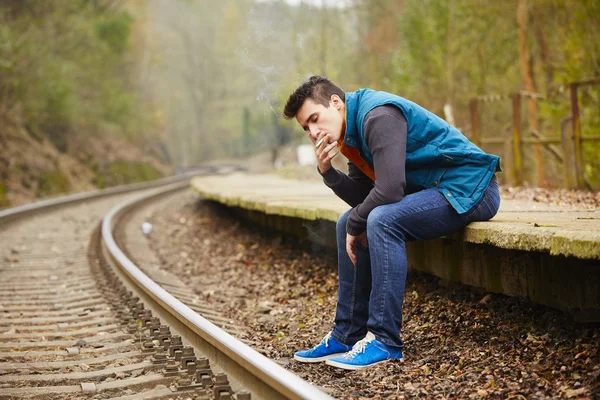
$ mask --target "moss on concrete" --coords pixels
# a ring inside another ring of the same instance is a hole
[[[551,255],[558,255],[573,256],[578,258],[593,259],[600,259],[600,232],[598,232],[593,236],[585,235],[585,236],[580,233],[562,232],[552,237],[550,252]]]
[[[518,227],[510,224],[494,225],[484,222],[478,222],[472,224],[465,228],[462,234],[465,241],[478,244],[490,244],[501,248],[510,249],[532,251],[548,251],[550,248],[550,240],[552,236],[552,232],[534,232],[529,228]],[[457,238],[454,234],[452,237]]]

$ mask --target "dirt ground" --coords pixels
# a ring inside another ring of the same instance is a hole
[[[600,326],[576,324],[567,314],[517,298],[485,293],[480,290],[446,282],[429,275],[409,273],[403,311],[404,321],[402,333],[405,344],[405,363],[386,363],[365,370],[350,372],[320,364],[303,364],[293,360],[293,352],[317,344],[332,327],[337,295],[336,256],[333,251],[299,246],[294,240],[272,232],[259,232],[239,221],[223,207],[188,194],[175,199],[150,220],[154,227],[150,240],[152,247],[163,261],[163,265],[188,281],[200,296],[245,328],[242,336],[258,342],[258,350],[338,398],[345,399],[479,398],[512,399],[600,398]]]
[[[158,177],[172,174],[173,168],[160,161],[156,146],[137,144],[127,140],[110,136],[105,137],[90,135],[69,138],[66,152],[61,152],[46,137],[34,137],[23,128],[8,126],[1,126],[0,134],[0,208],[12,207],[42,199],[92,190],[113,185],[127,183],[128,177],[118,176],[125,172],[131,173],[133,164],[142,164],[153,171]],[[150,179],[150,177],[139,176],[137,180]],[[118,164],[122,163],[119,169],[111,168]]]

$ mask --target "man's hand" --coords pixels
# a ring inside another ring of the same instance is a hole
[[[331,160],[339,153],[339,149],[337,147],[337,142],[329,143],[330,137],[328,133],[320,140],[321,142],[317,147],[316,144],[320,142],[315,142],[316,149],[316,154],[318,166],[321,173],[326,172],[331,166]]]
[[[368,247],[368,243],[367,238],[366,231],[357,236],[353,236],[347,233],[346,242],[346,250],[350,259],[352,263],[356,266],[357,258],[357,246],[359,242],[364,248]]]

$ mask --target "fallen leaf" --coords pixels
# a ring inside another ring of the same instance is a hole
[[[569,398],[570,398],[582,395],[588,391],[588,389],[584,387],[581,387],[583,388],[568,390],[565,393],[565,395]]]

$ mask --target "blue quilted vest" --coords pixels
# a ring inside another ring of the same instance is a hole
[[[402,111],[408,123],[408,131],[406,155],[406,192],[410,193],[429,188],[437,188],[459,214],[466,213],[480,200],[495,172],[501,170],[499,156],[487,154],[472,143],[459,131],[437,116],[418,105],[397,95],[369,89],[360,89],[354,92],[347,92],[345,97],[346,111],[346,130],[344,142],[356,148],[373,169],[373,157],[365,142],[364,129],[364,120],[369,111],[376,107],[384,105],[394,105]]]

